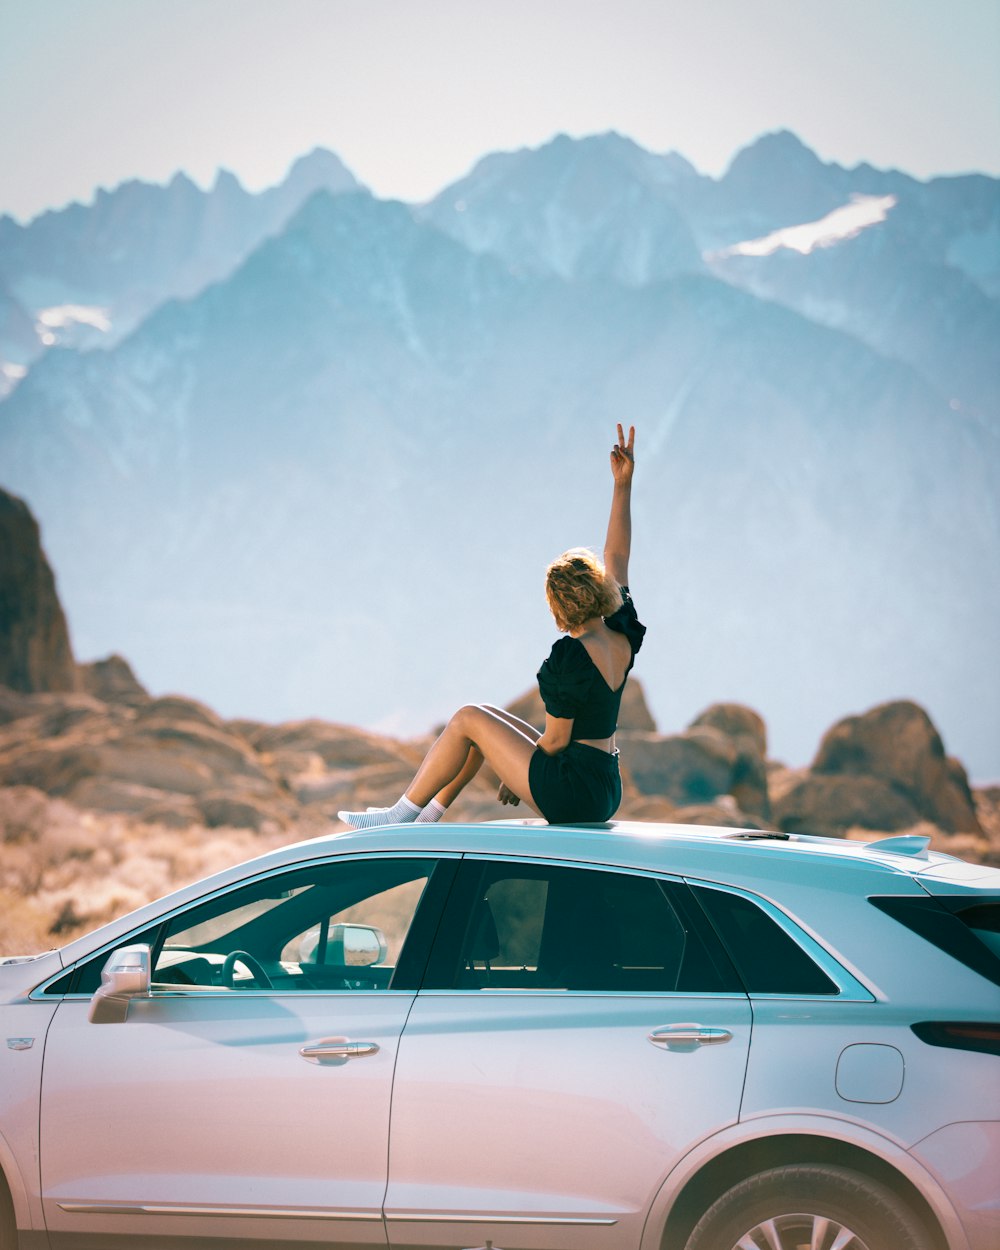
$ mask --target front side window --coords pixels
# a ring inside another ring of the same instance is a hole
[[[273,989],[278,991],[365,990],[390,988],[404,943],[433,866],[426,860],[379,858],[326,863],[275,875],[240,888],[183,913],[169,922],[158,946],[153,971],[153,989]]]
[[[275,992],[396,989],[407,940],[435,863],[426,859],[386,857],[336,860],[281,872],[230,889],[122,941],[119,945],[145,943],[153,948],[152,992],[271,990]],[[112,950],[107,949],[71,970],[49,987],[47,993],[93,993],[101,984],[101,972]],[[422,962],[412,970],[411,981],[419,979]]]
[[[495,990],[548,990],[632,993],[684,993],[741,992],[730,966],[715,960],[682,884],[629,873],[523,863],[468,863],[425,983],[428,988]]]

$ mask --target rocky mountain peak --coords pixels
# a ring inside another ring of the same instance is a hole
[[[303,192],[309,187],[326,189],[335,194],[347,191],[360,189],[361,185],[337,155],[325,148],[317,147],[310,152],[294,161],[282,185]]]
[[[551,273],[570,279],[612,277],[633,286],[704,268],[691,231],[672,201],[671,189],[678,176],[677,161],[653,155],[616,132],[576,139],[561,133],[542,146],[481,161],[467,177],[446,190],[422,210],[423,215],[475,252],[494,252],[518,272]]]

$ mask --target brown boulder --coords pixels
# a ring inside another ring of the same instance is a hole
[[[149,701],[139,709],[103,703],[85,694],[20,696],[31,701],[18,709],[26,714],[0,728],[0,785],[29,785],[87,808],[132,814],[141,819],[157,819],[169,809],[199,820],[201,809],[193,810],[192,801],[209,795],[243,803],[252,827],[260,827],[263,817],[250,813],[250,806],[264,810],[268,819],[293,807],[286,789],[245,739],[227,730],[220,719],[202,704],[175,697]],[[213,808],[213,821],[222,819]]]
[[[847,776],[877,778],[895,789],[920,818],[927,819],[946,831],[981,832],[965,770],[958,761],[946,757],[940,736],[926,712],[914,702],[898,701],[880,705],[861,715],[848,717],[834,725],[824,736],[812,766],[812,773],[823,776]],[[866,823],[867,828],[898,828],[893,825]]]
[[[78,665],[80,689],[105,702],[137,707],[149,701],[150,695],[138,681],[126,660],[116,653],[103,660]]]
[[[920,814],[908,798],[890,784],[880,778],[857,775],[819,775],[801,770],[793,773],[789,770],[772,789],[772,816],[779,829],[788,832],[808,833],[834,837],[841,836],[852,827],[889,831],[908,829],[919,822]]]
[[[731,746],[722,735],[706,730],[696,735],[662,735],[650,733],[624,733],[620,735],[623,762],[635,787],[641,794],[665,797],[678,804],[685,805],[710,801],[727,790],[731,774]]]
[[[64,733],[84,720],[108,719],[110,713],[106,704],[90,695],[81,693],[58,693],[24,694],[0,685],[0,745],[5,741],[18,742],[49,737]]]
[[[648,795],[661,795],[680,805],[711,803],[719,796],[730,795],[741,810],[768,819],[770,812],[765,761],[757,751],[755,741],[744,733],[734,737],[703,723],[679,735],[642,734],[627,732],[620,735],[623,763],[639,792]]]
[[[303,762],[315,756],[328,768],[351,768],[380,763],[405,763],[415,769],[422,757],[422,752],[395,739],[357,728],[314,719],[309,719],[271,726],[261,725],[249,728],[247,739],[257,751],[293,763],[298,756]]]
[[[157,721],[186,722],[197,722],[233,737],[232,731],[228,730],[224,722],[211,708],[197,700],[178,695],[168,695],[145,701],[138,709],[137,722]]]
[[[710,727],[737,741],[747,739],[761,759],[766,757],[767,749],[766,725],[762,717],[754,710],[744,705],[735,703],[718,703],[710,706],[690,723],[689,728]]]
[[[38,524],[23,501],[0,489],[0,683],[22,692],[76,690],[78,680],[65,617],[56,592],[54,576],[41,546]]]
[[[687,806],[678,808],[672,818],[675,823],[737,829],[752,829],[756,830],[764,828],[759,822],[743,811],[735,804],[719,801],[714,803]]]
[[[133,815],[149,820],[149,811],[154,808],[174,807],[177,797],[166,790],[105,775],[96,774],[83,777],[74,784],[71,791],[72,802],[79,807],[112,813],[114,812]],[[198,811],[190,799],[184,799],[184,804],[192,814],[191,820],[198,819]]]
[[[204,795],[197,801],[205,824],[211,828],[230,827],[251,829],[256,832],[262,832],[269,826],[284,827],[290,814],[286,809],[257,801],[249,797],[225,792]]]

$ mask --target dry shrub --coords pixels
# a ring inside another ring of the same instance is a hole
[[[83,811],[28,787],[0,788],[0,955],[23,954],[63,944],[112,919],[198,879],[286,843],[329,831],[329,822],[314,816],[289,831],[258,834],[246,829],[208,829],[196,824],[180,830],[144,823],[126,815]]]
[[[4,889],[0,889],[0,955],[22,955],[39,953],[50,948],[55,944],[51,935],[52,915],[40,908],[36,902]]]

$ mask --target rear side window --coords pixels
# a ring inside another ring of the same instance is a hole
[[[868,900],[877,908],[963,964],[995,984],[1000,985],[1000,896],[993,895],[971,901],[967,896],[873,896]]]
[[[840,989],[800,945],[760,906],[750,899],[727,891],[694,886],[694,893],[707,912],[744,982],[746,990],[752,994],[835,995]]]
[[[469,861],[463,868],[463,881],[451,904],[424,987],[477,990],[563,990],[604,993],[742,993],[735,974],[704,940],[705,922],[691,902],[686,886],[635,874],[526,863]],[[714,935],[708,929],[707,940],[714,947]]]

